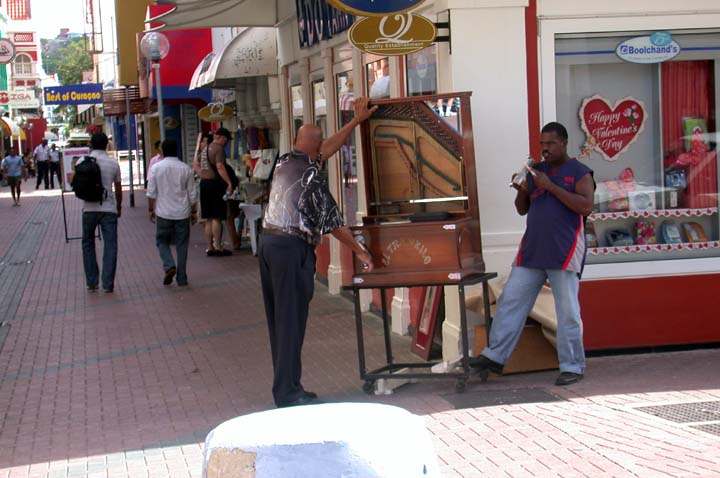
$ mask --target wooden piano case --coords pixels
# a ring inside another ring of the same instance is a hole
[[[368,215],[363,218],[363,225],[352,228],[357,240],[364,242],[372,255],[375,268],[371,273],[364,272],[356,260],[353,281],[356,285],[384,287],[452,283],[485,271],[481,248],[479,215],[470,106],[470,93],[448,93],[450,94],[372,101],[380,108],[361,126]]]

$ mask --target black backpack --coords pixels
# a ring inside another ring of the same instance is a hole
[[[83,161],[77,163],[75,167],[75,172],[71,182],[71,186],[76,196],[80,199],[90,202],[102,202],[105,196],[105,190],[102,183],[102,177],[100,168],[95,157],[85,156]]]

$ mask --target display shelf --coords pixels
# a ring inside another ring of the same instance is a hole
[[[661,218],[684,217],[690,217],[709,216],[718,213],[718,207],[710,207],[708,208],[686,209],[672,209],[656,210],[634,211],[624,211],[614,212],[594,213],[588,216],[588,220],[595,221],[635,218]]]
[[[662,251],[695,250],[720,249],[720,241],[708,241],[706,242],[670,244],[653,244],[622,246],[613,246],[592,248],[588,248],[588,255],[599,256],[645,252]]]

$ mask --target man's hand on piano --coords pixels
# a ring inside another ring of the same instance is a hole
[[[361,123],[371,117],[374,112],[378,109],[378,106],[374,106],[369,108],[370,99],[366,97],[360,97],[355,100],[354,108],[355,106],[355,117],[359,123]]]
[[[356,254],[358,259],[361,263],[361,272],[365,273],[370,272],[374,269],[374,265],[371,257],[369,253],[365,252]]]

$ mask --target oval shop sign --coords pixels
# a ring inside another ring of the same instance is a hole
[[[649,36],[644,36],[632,38],[624,41],[617,46],[616,51],[617,56],[623,60],[628,62],[645,64],[660,63],[671,59],[679,54],[681,49],[678,43],[673,40],[668,32],[659,32]]]
[[[436,35],[436,29],[434,23],[421,15],[410,13],[391,16],[362,18],[354,23],[348,34],[349,41],[357,48],[367,53],[382,55],[405,55],[425,48],[434,42]]]
[[[337,9],[361,16],[384,16],[393,14],[406,12],[415,8],[426,0],[327,0],[331,5]]]

